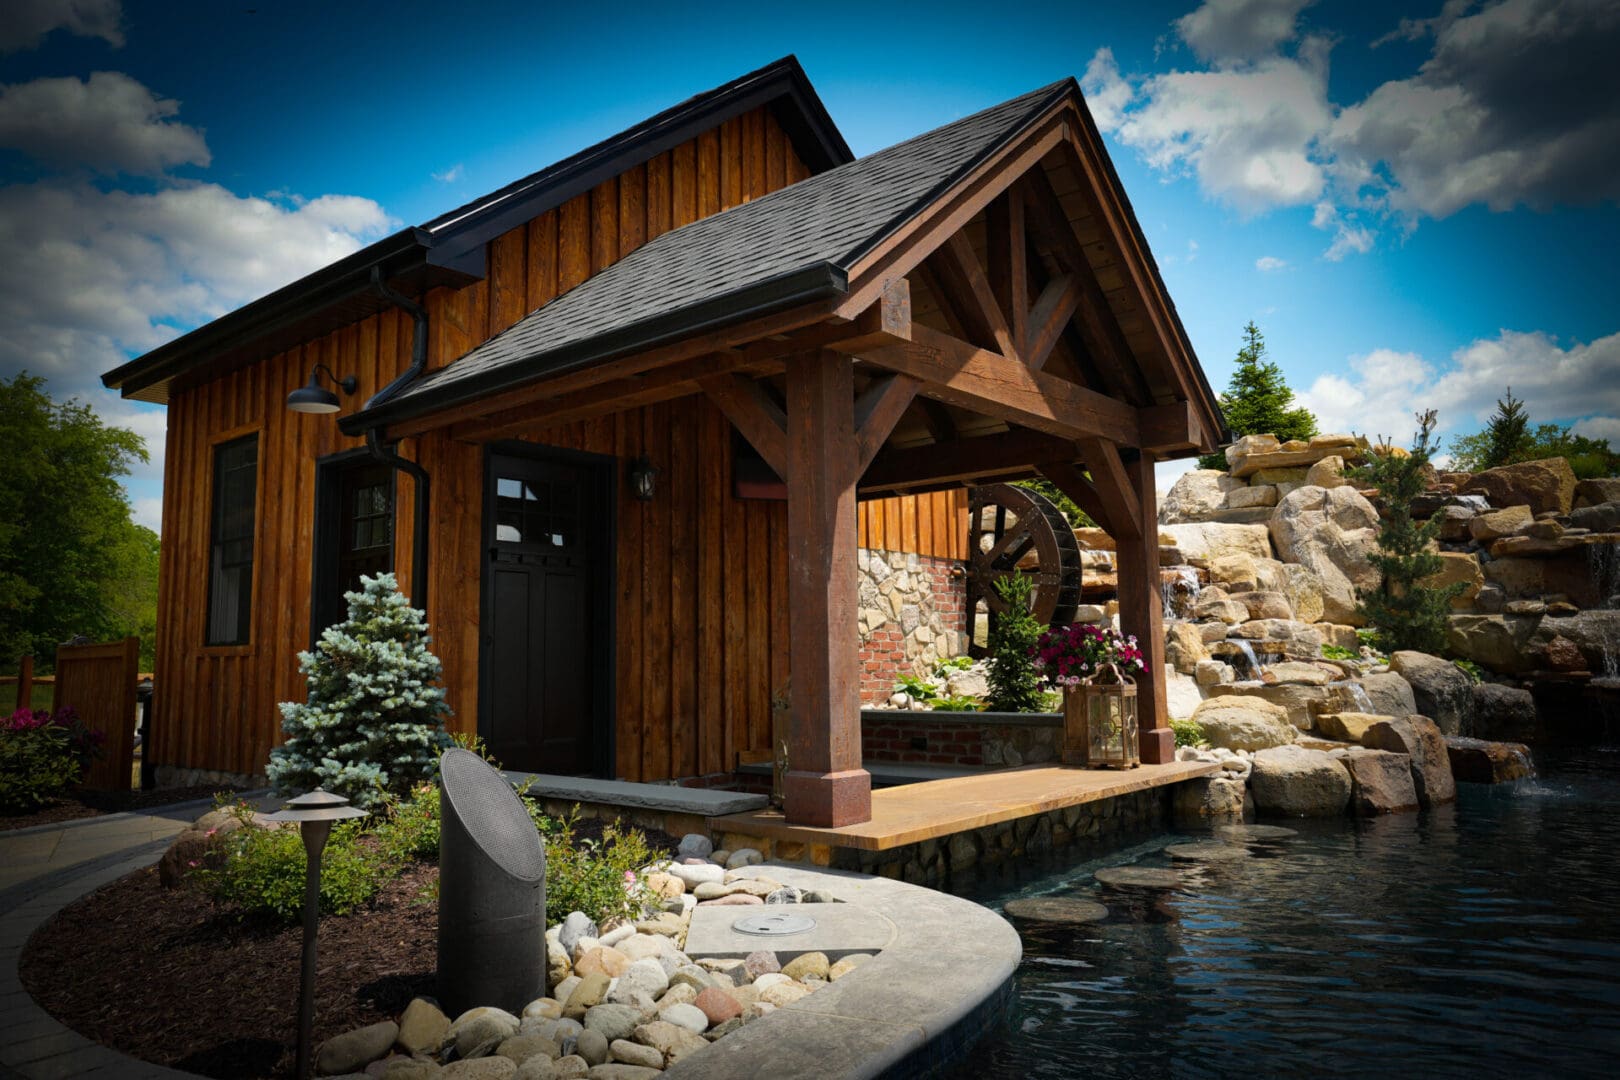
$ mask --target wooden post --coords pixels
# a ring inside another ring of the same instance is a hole
[[[787,455],[790,660],[793,684],[788,769],[783,782],[786,818],[791,823],[832,828],[871,820],[871,777],[861,766],[857,617],[856,524],[857,443],[855,438],[853,364],[848,356],[824,350],[790,357],[787,373]]]
[[[19,662],[17,690],[16,709],[30,709],[33,679],[34,658],[30,655],[24,655]]]
[[[1149,674],[1138,683],[1138,716],[1142,762],[1155,764],[1171,762],[1174,756],[1174,736],[1169,726],[1164,655],[1164,643],[1157,528],[1154,465],[1151,455],[1122,450],[1120,455],[1127,485],[1136,499],[1138,535],[1129,540],[1116,536],[1121,631],[1135,637],[1148,666]]]

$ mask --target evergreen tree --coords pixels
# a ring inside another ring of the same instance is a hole
[[[990,655],[988,676],[988,706],[992,711],[1009,712],[1033,711],[1040,708],[1042,700],[1040,677],[1034,669],[1032,653],[1043,627],[1031,612],[1032,580],[1021,573],[1014,572],[993,582],[994,587],[1006,606],[1001,614],[992,614],[987,644]]]
[[[1293,407],[1294,393],[1288,386],[1278,365],[1265,359],[1266,349],[1263,335],[1251,320],[1244,329],[1244,344],[1237,354],[1237,364],[1225,393],[1221,395],[1220,404],[1228,426],[1234,436],[1273,434],[1280,440],[1309,439],[1318,433],[1317,418],[1305,407]],[[1199,458],[1199,468],[1225,470],[1228,464],[1222,451]]]
[[[1529,450],[1532,440],[1528,432],[1529,417],[1524,408],[1524,401],[1514,398],[1509,385],[1505,398],[1497,401],[1497,410],[1488,421],[1485,434],[1487,438],[1481,468],[1488,469],[1527,459],[1523,455]]]
[[[452,743],[441,724],[449,712],[442,688],[435,685],[442,667],[431,651],[426,617],[399,593],[393,574],[361,578],[361,590],[347,593],[348,619],[324,631],[314,653],[299,653],[300,671],[308,677],[308,701],[281,703],[285,744],[273,750],[266,774],[278,794],[320,787],[345,796],[362,808],[374,807],[387,793],[404,794],[413,783],[434,777],[440,752]]]
[[[1431,549],[1442,519],[1436,515],[1420,526],[1411,516],[1410,503],[1426,489],[1425,468],[1435,448],[1430,441],[1437,413],[1430,410],[1417,415],[1419,429],[1408,457],[1395,454],[1374,455],[1358,472],[1377,488],[1384,508],[1377,540],[1378,551],[1368,557],[1381,574],[1378,588],[1360,596],[1359,612],[1376,631],[1379,645],[1387,651],[1410,650],[1437,653],[1445,649],[1451,600],[1466,587],[1461,583],[1439,588],[1420,584],[1442,570],[1443,560]]]

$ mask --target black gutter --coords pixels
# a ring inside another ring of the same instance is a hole
[[[365,432],[367,448],[375,459],[411,476],[414,483],[412,572],[411,581],[411,601],[413,606],[425,611],[427,602],[430,489],[430,478],[421,465],[399,455],[395,449],[397,442],[383,446],[378,427],[370,427]],[[422,307],[386,285],[379,267],[372,267],[371,284],[383,299],[408,312],[413,317],[414,329],[411,358],[406,370],[370,398],[362,412],[386,401],[420,375],[426,364],[429,323],[427,313]]]
[[[547,376],[556,375],[758,317],[847,294],[848,274],[832,262],[820,262],[698,304],[646,320],[551,351],[539,353],[520,363],[505,364],[467,376],[438,380],[430,376],[421,389],[402,398],[377,404],[374,398],[365,408],[338,421],[343,433],[353,435],[428,413],[450,408]]]

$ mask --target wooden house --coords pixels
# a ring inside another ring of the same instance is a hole
[[[416,228],[406,229],[118,368],[104,379],[126,396],[169,405],[153,763],[230,774],[259,774],[280,731],[275,704],[303,693],[294,655],[341,612],[341,593],[359,573],[390,567],[429,614],[457,729],[479,732],[510,767],[647,780],[726,774],[743,753],[768,749],[772,692],[792,678],[788,813],[797,822],[840,824],[864,819],[870,780],[861,768],[854,621],[858,501],[1045,474],[1117,538],[1122,622],[1160,653],[1153,462],[1212,449],[1221,436],[1220,414],[1076,84],[1066,79],[856,161],[794,59],[790,57],[680,104],[612,138]],[[1144,760],[1169,759],[1163,680],[1142,695]],[[290,411],[288,398],[332,399],[337,416]]]

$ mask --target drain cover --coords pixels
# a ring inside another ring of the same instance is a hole
[[[732,925],[732,929],[740,933],[761,936],[781,936],[802,933],[815,928],[817,922],[808,916],[796,914],[773,914],[771,915],[752,915],[736,920]]]

